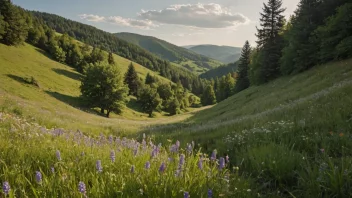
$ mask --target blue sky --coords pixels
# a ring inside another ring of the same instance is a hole
[[[28,0],[13,0],[14,3],[26,9],[35,10],[56,14],[73,20],[92,25],[109,32],[131,32],[140,34],[153,36],[181,46],[182,45],[210,44],[236,46],[241,47],[247,39],[254,45],[256,39],[255,35],[261,9],[263,4],[266,0],[176,0],[130,0],[126,1],[116,0]],[[299,0],[283,0],[283,4],[287,9],[285,13],[287,17],[293,13],[297,6]]]

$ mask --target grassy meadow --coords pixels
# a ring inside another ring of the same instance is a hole
[[[206,107],[181,115],[170,117],[162,115],[152,119],[139,112],[132,98],[124,115],[113,115],[111,119],[100,116],[96,111],[81,108],[79,100],[80,75],[69,67],[51,60],[40,50],[29,45],[18,47],[8,47],[0,44],[0,180],[3,186],[0,197],[184,197],[188,194],[192,197],[352,197],[352,59],[318,66],[308,71],[294,76],[283,77],[264,85],[250,88],[212,107]],[[130,62],[120,57],[115,56],[116,63],[124,73]],[[135,63],[138,74],[142,77],[150,71]],[[29,84],[32,76],[37,82],[37,86]]]

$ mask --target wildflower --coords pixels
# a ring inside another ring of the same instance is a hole
[[[147,169],[150,169],[150,162],[148,160],[145,165],[146,170]]]
[[[114,149],[113,151],[112,149],[110,153],[110,158],[113,163],[114,163],[116,158],[115,153]]]
[[[55,171],[54,167],[51,167],[51,172],[54,173],[55,173]]]
[[[86,194],[86,184],[85,186],[84,182],[80,181],[78,187],[79,192],[83,194]]]
[[[324,153],[325,151],[326,150],[322,148],[321,150],[320,148],[321,153]]]
[[[201,161],[203,161],[201,157],[198,162],[198,167],[201,171],[203,168],[203,162]]]
[[[212,152],[211,159],[213,161],[217,160],[216,159],[217,150],[215,150]]]
[[[135,171],[135,166],[133,164],[131,167],[131,173],[134,173]]]
[[[339,136],[342,137],[344,136],[344,133],[340,133]]]
[[[193,148],[192,149],[192,144],[187,144],[187,150],[189,154],[192,152]]]
[[[189,198],[190,197],[188,192],[184,192],[184,198]]]
[[[251,189],[247,189],[247,192],[251,192]]]
[[[166,167],[165,163],[163,162],[160,167],[159,170],[159,172],[163,173],[165,171]]]
[[[221,169],[225,168],[225,160],[222,156],[219,161],[219,169]]]
[[[135,148],[134,151],[134,156],[137,156],[138,152],[138,148]]]
[[[101,163],[101,160],[97,160],[96,164],[96,168],[98,172],[102,172],[103,170]]]
[[[143,133],[143,139],[147,138],[146,137],[145,133]]]
[[[210,189],[208,189],[208,198],[212,198],[213,194],[212,190]]]
[[[179,166],[182,167],[185,162],[185,156],[186,155],[182,154],[180,156]]]
[[[35,176],[37,183],[41,183],[42,181],[42,175],[40,171],[36,171],[36,175]]]
[[[9,184],[6,180],[4,183],[3,181],[3,191],[5,195],[5,196],[9,194],[10,189],[11,189]]]
[[[61,154],[59,150],[56,151],[56,156],[59,162],[60,160],[61,162]]]

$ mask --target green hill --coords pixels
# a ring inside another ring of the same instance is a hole
[[[219,77],[219,78],[223,76],[229,74],[227,73],[232,73],[237,71],[238,61],[237,62],[228,64],[229,65],[224,65],[217,68],[213,69],[201,74],[200,77],[202,78],[209,79]]]
[[[115,35],[119,38],[139,46],[152,53],[155,54],[161,58],[168,60],[193,72],[197,73],[201,73],[210,69],[215,68],[222,64],[220,61],[217,61],[205,56],[198,54],[194,52],[178,46],[172,44],[154,37],[146,36],[130,33],[116,33]]]
[[[48,127],[56,126],[74,129],[77,128],[83,128],[88,131],[110,130],[117,127],[127,130],[132,129],[155,122],[160,122],[160,118],[165,122],[172,121],[169,117],[162,118],[164,114],[156,114],[158,118],[152,120],[147,118],[147,114],[140,113],[135,98],[131,98],[127,106],[122,115],[113,115],[111,120],[101,116],[95,111],[88,110],[82,107],[80,97],[80,92],[79,87],[81,74],[70,67],[52,60],[43,51],[28,44],[18,47],[9,47],[0,43],[0,63],[1,67],[0,74],[0,111],[7,111],[14,112],[25,117],[29,117],[39,123],[44,123]],[[172,82],[136,63],[134,63],[136,70],[140,77],[145,78],[146,74],[150,73],[155,75],[165,82]],[[124,74],[127,71],[130,61],[124,58],[114,55],[116,64]],[[30,84],[32,76],[38,83],[39,87]],[[180,115],[176,120],[187,115]]]
[[[225,46],[207,45],[198,45],[194,46],[184,46],[190,50],[203,55],[220,61],[224,63],[233,63],[239,60],[242,48],[236,47]]]

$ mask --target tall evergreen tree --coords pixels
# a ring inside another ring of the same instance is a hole
[[[257,45],[258,43],[258,48],[263,54],[261,65],[261,77],[265,83],[279,76],[280,70],[279,60],[281,56],[281,52],[283,47],[283,40],[280,33],[284,24],[284,16],[282,13],[286,10],[282,6],[282,0],[269,0],[267,4],[264,3],[263,13],[260,13],[261,17],[260,21],[261,29],[257,28],[258,33],[256,35],[258,38]]]
[[[137,96],[138,91],[139,87],[139,81],[137,73],[133,64],[131,63],[129,66],[128,70],[125,75],[125,81],[124,79],[125,84],[127,84],[129,88],[129,95],[132,95]]]
[[[5,33],[5,28],[6,22],[5,24],[4,18],[1,14],[0,17],[0,41]]]
[[[250,83],[248,75],[250,60],[251,51],[251,47],[248,41],[246,41],[244,46],[242,49],[241,56],[239,60],[236,83],[235,88],[235,92],[239,92],[243,90],[248,88],[250,85]]]
[[[108,59],[108,63],[111,65],[115,65],[115,62],[112,52],[109,52]]]
[[[209,84],[205,89],[203,94],[201,98],[201,101],[202,105],[206,106],[207,105],[212,105],[216,103],[216,98],[214,90],[212,85]]]
[[[26,19],[22,16],[21,15],[18,8],[14,6],[10,0],[0,0],[0,12],[4,19],[5,25],[2,27],[5,27],[2,36],[1,42],[2,42],[7,45],[18,45],[23,43],[26,39],[28,32],[28,27],[26,21]]]

